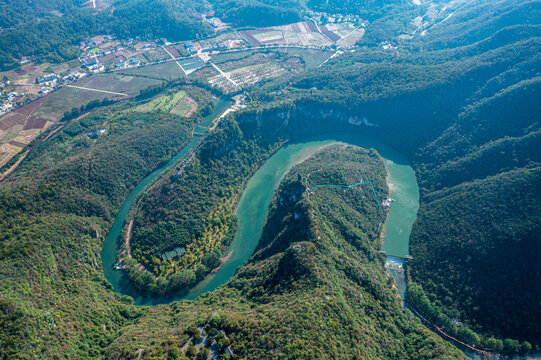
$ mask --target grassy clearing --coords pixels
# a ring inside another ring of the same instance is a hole
[[[79,107],[88,103],[93,100],[101,100],[106,97],[112,98],[111,96],[103,93],[83,90],[67,87],[63,87],[48,96],[43,104],[34,112],[34,116],[50,121],[56,122],[61,119],[65,112],[70,110],[75,107]]]
[[[287,49],[281,51],[289,57],[297,57],[302,59],[306,68],[311,69],[315,68],[328,58],[333,52],[328,51],[311,49]]]
[[[79,61],[75,60],[72,60],[67,63],[70,68],[71,69],[75,68],[80,66],[80,65]]]
[[[186,91],[182,90],[175,93],[161,96],[156,98],[151,101],[144,104],[140,105],[136,108],[136,111],[141,112],[150,112],[155,111],[172,113],[176,115],[184,116],[192,107],[193,100],[187,96]]]
[[[141,90],[147,88],[148,86],[160,84],[161,80],[151,78],[139,77],[131,77],[128,81],[125,76],[118,73],[108,73],[104,74],[99,74],[83,78],[74,84],[74,85],[78,86],[123,93],[130,95],[138,95]]]
[[[167,62],[164,63],[148,66],[137,68],[122,70],[122,74],[158,79],[169,80],[185,77],[182,71],[175,62]]]

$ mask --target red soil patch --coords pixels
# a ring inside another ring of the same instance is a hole
[[[49,95],[46,95],[42,97],[34,101],[33,101],[26,105],[20,108],[15,111],[17,114],[26,115],[26,116],[31,115],[33,111],[43,104],[48,96]]]
[[[47,122],[48,121],[35,117],[30,117],[26,123],[24,130],[37,129],[42,129],[45,125]]]
[[[180,54],[177,50],[177,49],[171,46],[170,46],[166,48],[168,52],[172,54],[175,57],[179,57],[180,55]]]
[[[0,129],[5,131],[11,128],[16,125],[24,125],[27,116],[20,114],[14,113],[10,113],[2,118],[1,120],[0,118]]]

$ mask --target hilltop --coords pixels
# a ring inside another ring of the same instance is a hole
[[[377,252],[381,245],[380,237],[382,214],[369,186],[349,190],[319,189],[309,196],[305,182],[334,181],[338,183],[350,183],[362,177],[372,179],[378,192],[386,193],[384,164],[376,152],[350,146],[337,145],[325,148],[291,170],[276,191],[258,248],[247,264],[222,288],[191,301],[155,307],[121,335],[105,352],[109,358],[134,357],[138,348],[143,348],[143,358],[162,356],[187,343],[195,328],[204,329],[203,336],[224,330],[236,357],[265,359],[289,357],[298,359],[329,358],[403,359],[462,358],[460,353],[431,333],[403,310],[389,275],[385,273],[383,256]]]

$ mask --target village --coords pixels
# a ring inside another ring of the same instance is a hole
[[[91,101],[102,100],[106,97],[115,100],[136,96],[143,89],[166,80],[191,77],[205,82],[226,94],[239,93],[262,81],[319,67],[346,52],[361,51],[360,41],[370,23],[357,15],[318,13],[305,14],[301,22],[264,28],[235,29],[221,19],[212,11],[194,14],[194,19],[208,24],[215,31],[211,37],[189,41],[172,42],[164,38],[150,40],[141,38],[119,39],[107,34],[92,37],[79,43],[80,57],[61,63],[42,63],[28,55],[20,58],[21,67],[0,73],[0,166],[4,165],[42,133],[65,117],[65,113],[77,108],[81,108]],[[386,41],[377,45],[384,51],[398,52],[399,37],[396,41]],[[277,56],[284,59],[277,61],[270,59]],[[420,26],[425,27],[429,22],[423,22]]]
[[[326,25],[319,25],[315,19],[306,17],[305,21],[293,24],[260,29],[237,31],[210,12],[195,15],[201,21],[208,23],[215,31],[215,35],[207,39],[172,43],[165,38],[145,41],[138,37],[126,40],[116,39],[110,35],[96,36],[80,43],[81,55],[76,59],[61,64],[38,64],[29,56],[23,56],[20,60],[21,68],[1,73],[0,89],[2,93],[0,100],[0,117],[40,97],[92,74],[117,71],[171,61],[184,59],[185,72],[189,73],[209,62],[209,57],[204,55],[258,48],[278,46],[343,49],[352,50],[363,34],[368,22],[357,16],[334,16],[324,13],[318,14],[319,21],[325,21]],[[197,58],[192,61],[185,61],[190,58]]]

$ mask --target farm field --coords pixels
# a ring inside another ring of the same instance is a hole
[[[177,49],[173,46],[167,46],[165,49],[174,57],[178,57],[182,56]]]
[[[363,36],[365,31],[363,28],[359,28],[354,30],[347,34],[347,35],[337,42],[338,45],[344,48],[348,48],[354,46]]]
[[[192,73],[190,74],[190,78],[199,79],[206,81],[206,80],[219,74],[212,66],[205,66],[207,67],[200,68],[196,70]]]
[[[43,132],[53,123],[37,115],[38,111],[47,101],[47,95],[23,107],[0,118],[0,166],[2,166],[19,152],[42,132]]]
[[[253,30],[248,30],[241,32],[246,40],[256,46],[269,45],[289,45],[322,47],[331,45],[332,41],[327,37],[321,34],[314,23],[309,21],[305,21],[292,24]]]
[[[143,53],[144,58],[146,58],[148,62],[155,62],[163,60],[169,59],[170,57],[164,49],[160,47],[154,49],[152,49]]]
[[[117,73],[105,73],[83,78],[72,85],[82,87],[86,87],[94,89],[103,90],[121,93],[124,93],[131,96],[139,94],[140,90],[147,88],[149,86],[161,83],[161,80],[136,76],[128,76]]]
[[[215,37],[208,39],[201,40],[198,42],[203,49],[213,49],[217,47],[221,44],[228,45],[244,46],[249,44],[240,34],[235,31],[231,31],[226,33],[220,34]]]
[[[232,71],[240,68],[257,64],[265,63],[274,57],[272,53],[268,52],[254,51],[247,52],[243,52],[233,53],[221,55],[213,55],[212,58],[220,67],[223,71]]]
[[[36,111],[34,115],[49,121],[56,121],[60,120],[65,112],[70,110],[75,107],[79,107],[88,103],[93,100],[106,98],[119,97],[114,94],[65,86],[60,89],[48,95],[42,105]],[[149,86],[161,83],[161,80],[134,76],[127,76],[116,73],[107,73],[86,77],[74,83],[73,86],[123,93],[129,96],[135,96],[142,90]]]
[[[328,37],[333,41],[337,41],[343,38],[357,28],[353,23],[347,22],[343,23],[333,23],[320,26],[321,31]]]
[[[44,102],[36,111],[34,115],[45,120],[55,122],[60,120],[66,111],[70,111],[73,107],[79,107],[88,103],[93,100],[101,100],[106,97],[112,98],[112,95],[93,91],[89,91],[70,87],[64,87],[54,92],[49,94]]]
[[[170,113],[181,116],[188,116],[196,110],[197,104],[192,98],[188,96],[186,90],[180,90],[176,92],[158,97],[144,104],[138,106],[135,110],[139,112],[148,112],[157,111]]]
[[[182,59],[178,61],[185,71],[189,73],[200,68],[205,66],[205,64],[197,57],[189,57],[191,58]]]
[[[168,48],[173,48],[177,50],[181,57],[182,56],[189,56],[190,54],[183,44],[175,44],[177,45],[173,45]]]
[[[263,80],[275,78],[284,74],[288,71],[273,61],[261,64],[257,64],[236,69],[229,72],[232,80],[242,88],[250,86],[258,82]],[[233,83],[220,74],[209,79],[211,85],[219,88],[226,93],[229,93],[238,90],[233,84]]]
[[[212,55],[212,58],[215,63],[221,65],[226,63],[230,61],[235,61],[247,58],[256,54],[260,52],[259,50],[252,50],[250,51],[241,51],[225,53],[215,54]]]
[[[125,75],[137,77],[143,77],[152,78],[158,80],[171,80],[181,78],[185,75],[174,61],[158,64],[124,70],[119,73]]]
[[[284,66],[289,67],[294,65],[287,65],[289,64],[293,64],[292,60],[296,59],[300,59],[302,66],[308,69],[316,68],[328,58],[332,53],[332,52],[328,50],[310,49],[300,49],[292,48],[290,49],[282,49],[278,52],[282,54],[288,59],[284,62]],[[293,69],[301,70],[295,66]]]
[[[275,61],[285,68],[295,73],[307,69],[316,68],[333,53],[329,50],[291,48],[272,49],[245,51],[212,55],[212,58],[216,64],[218,64],[223,71],[231,71],[241,67],[264,63],[271,61]]]

